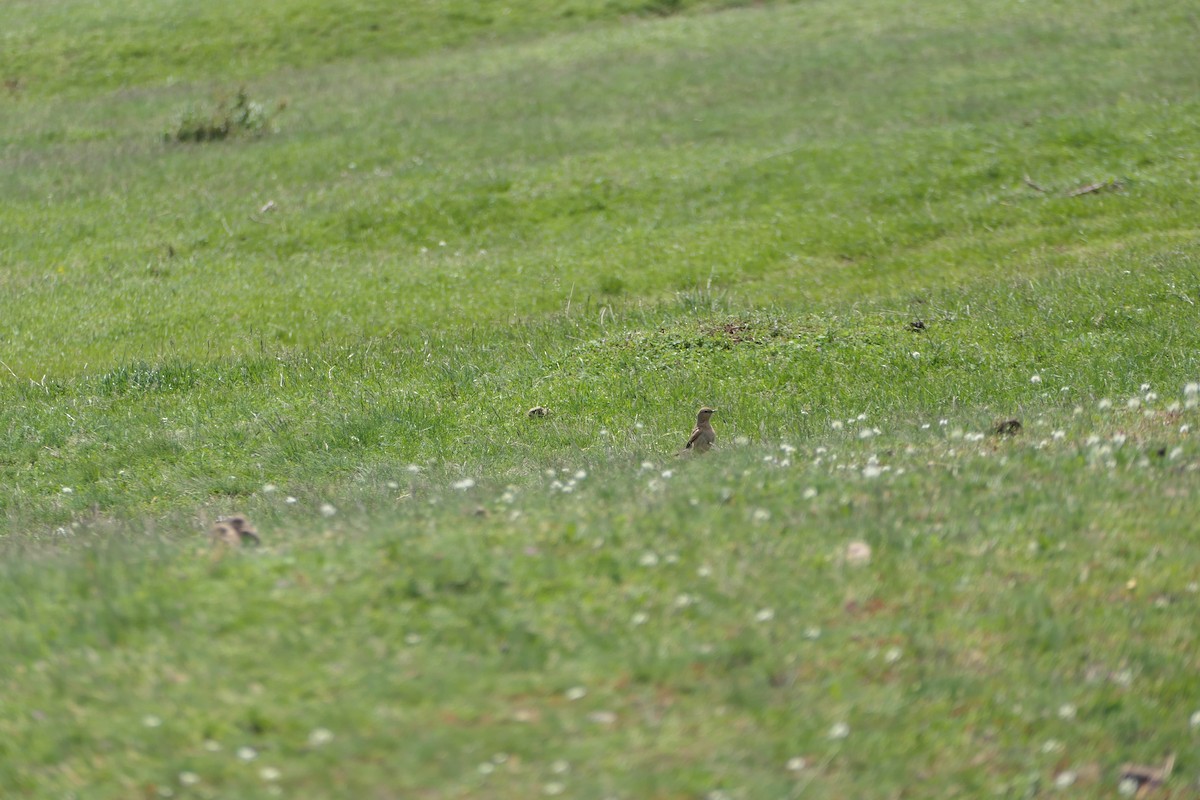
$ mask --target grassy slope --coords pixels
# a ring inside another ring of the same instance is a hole
[[[551,5],[528,0],[448,0],[393,3],[382,0],[341,0],[335,5],[309,0],[294,0],[248,5],[231,0],[217,0],[199,5],[178,0],[135,0],[120,5],[73,0],[15,0],[6,7],[5,50],[0,55],[0,73],[20,91],[38,96],[110,90],[114,88],[179,82],[245,79],[278,69],[301,68],[351,59],[409,56],[467,44],[525,39],[548,32],[582,27],[585,23],[742,5],[735,0],[569,0]]]
[[[20,42],[56,30],[45,48],[6,49],[29,86],[4,102],[0,272],[0,503],[7,520],[1,671],[15,677],[0,714],[0,782],[6,796],[258,793],[525,797],[560,785],[574,796],[894,796],[897,792],[1024,795],[1068,773],[1080,797],[1114,792],[1116,763],[1179,751],[1181,781],[1193,780],[1196,581],[1194,409],[1170,407],[1198,374],[1194,71],[1185,67],[1197,21],[1187,6],[963,4],[951,9],[815,3],[602,25],[628,8],[578,2],[567,20],[530,4],[480,27],[420,4],[404,8],[426,33],[383,45],[330,10],[266,3],[221,40],[243,60],[231,69],[138,27],[220,9],[153,4],[124,19],[102,4],[16,5]],[[178,108],[209,93],[196,79],[245,80],[254,98],[290,100],[277,136],[193,149],[156,139]],[[214,558],[192,542],[197,522],[236,504],[260,521],[268,546],[250,558]],[[721,406],[722,450],[700,463],[669,458],[700,401]],[[1014,443],[977,438],[998,416],[1020,415],[1027,432]],[[851,569],[840,555],[852,537],[875,548],[871,567]],[[1066,198],[1068,188],[1113,177],[1122,191]],[[306,17],[314,24],[279,47],[280,21]],[[519,412],[538,402],[556,410],[534,425]],[[307,743],[315,727],[335,733],[327,746]],[[826,737],[843,720],[850,738]]]
[[[761,10],[610,28],[513,47],[392,62],[355,62],[261,78],[253,95],[292,100],[280,135],[265,141],[206,148],[170,147],[154,140],[185,96],[175,88],[9,106],[34,112],[13,120],[3,223],[11,231],[0,311],[8,385],[6,512],[41,516],[51,493],[70,485],[66,508],[143,508],[150,497],[184,508],[234,475],[236,494],[268,479],[324,480],[329,464],[294,457],[317,452],[372,404],[377,419],[368,419],[345,463],[437,458],[496,408],[512,410],[559,397],[531,391],[539,378],[558,378],[555,394],[586,398],[559,365],[577,340],[658,321],[648,307],[680,291],[700,315],[765,307],[790,328],[837,327],[848,312],[903,314],[923,295],[956,316],[979,286],[1005,297],[1015,281],[1086,268],[1108,273],[1117,246],[1168,265],[1144,289],[1186,281],[1194,254],[1194,130],[1188,121],[1195,76],[1177,66],[1186,32],[1176,12],[1018,15],[1002,7],[970,8],[958,16],[912,16],[884,5],[857,19],[825,6]],[[780,414],[775,405],[746,403],[736,390],[706,385],[700,393],[669,380],[685,396],[645,394],[643,407],[591,407],[589,415],[651,414],[657,426],[701,395],[739,404],[741,420]],[[1007,327],[969,326],[981,346],[1020,370],[1038,368],[1035,353],[1066,344],[1051,332],[1029,352],[987,344]],[[1039,195],[1020,181],[1027,172],[1056,193],[1093,180],[1121,178],[1127,191],[1078,199]],[[374,379],[368,386],[324,365],[352,353]],[[791,398],[836,415],[860,402],[829,394]],[[152,476],[118,481],[109,465],[139,467],[145,447]],[[1130,389],[1124,381],[1074,381],[1094,395]],[[476,384],[481,368],[500,359],[495,388]],[[1114,303],[1092,296],[1093,314],[1065,314],[1079,326]],[[30,392],[99,412],[18,400]],[[235,376],[254,389],[231,395],[222,387]],[[256,469],[237,451],[247,446],[266,460]],[[784,414],[771,436],[795,428],[794,414]],[[1097,330],[1093,348],[1124,338]],[[887,326],[896,348],[907,347],[902,329]],[[497,333],[495,324],[515,321],[531,328]],[[1027,302],[1044,307],[1055,299],[1035,290]],[[941,385],[932,382],[930,404],[945,402]],[[520,342],[536,342],[536,368]],[[801,371],[795,383],[824,393]],[[1006,299],[1010,319],[1027,313]],[[1119,70],[1108,51],[1122,44]],[[401,418],[379,398],[407,408]],[[109,413],[130,421],[113,429]]]

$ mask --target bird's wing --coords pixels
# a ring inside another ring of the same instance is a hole
[[[689,439],[686,444],[684,449],[691,449],[700,437],[702,433],[701,429],[698,426],[692,433]]]

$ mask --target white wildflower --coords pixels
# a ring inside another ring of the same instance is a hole
[[[1065,770],[1057,775],[1054,782],[1057,789],[1066,789],[1074,784],[1077,776],[1075,772],[1071,770]]]

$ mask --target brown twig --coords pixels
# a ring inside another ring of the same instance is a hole
[[[1041,193],[1047,193],[1047,190],[1032,180],[1031,176],[1025,175],[1023,179],[1024,183],[1031,188]]]
[[[1094,183],[1079,187],[1068,192],[1067,197],[1076,197],[1092,193],[1098,193],[1103,191],[1119,189],[1120,184],[1117,180],[1107,181]]]

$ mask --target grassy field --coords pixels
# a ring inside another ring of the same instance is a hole
[[[1200,790],[1199,479],[1200,80],[1192,55],[1200,18],[1189,2],[764,3],[573,0],[564,4],[270,0],[259,3],[10,2],[0,59],[0,619],[0,797],[752,798],[1121,796],[1121,764],[1177,761],[1159,797],[1192,797]],[[170,140],[188,109],[206,112],[240,90],[274,116],[267,135],[191,145]],[[258,524],[262,548],[214,552],[202,532],[234,510]],[[718,447],[700,459],[675,457],[701,404],[717,406]],[[1017,436],[993,433],[1005,419],[1021,420]]]

